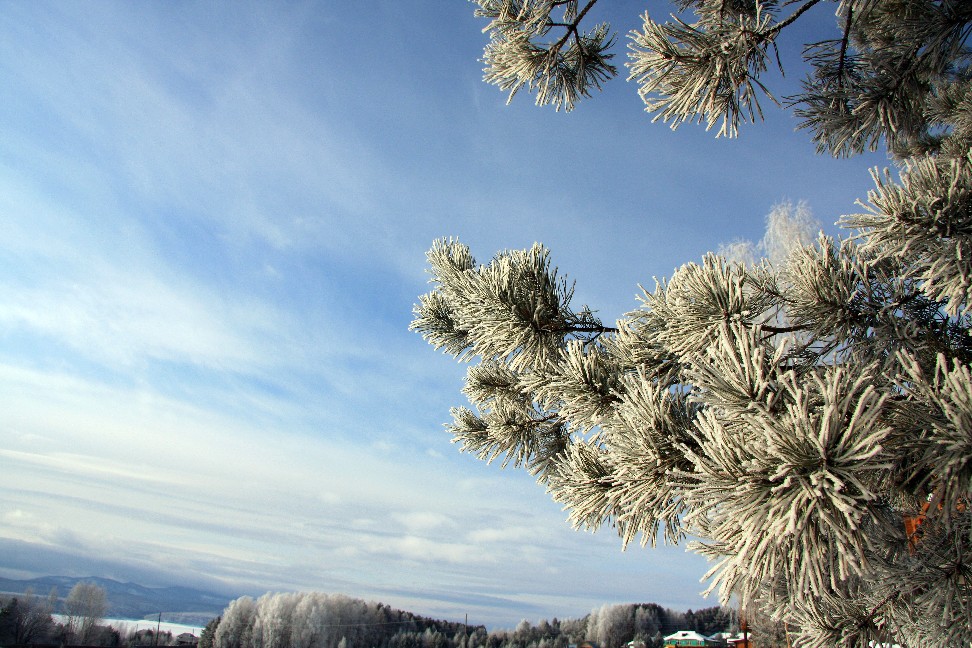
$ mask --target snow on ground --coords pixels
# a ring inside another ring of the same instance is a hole
[[[137,631],[150,629],[154,632],[157,628],[161,632],[169,631],[174,636],[188,632],[198,637],[204,626],[195,626],[163,621],[159,623],[157,619],[122,619],[106,618],[101,620],[100,625],[110,626],[124,635],[131,631]],[[63,624],[66,620],[66,616],[54,614],[55,620]]]

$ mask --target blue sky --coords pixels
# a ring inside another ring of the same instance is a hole
[[[6,2],[0,27],[0,568],[4,576],[97,575],[151,584],[187,584],[239,594],[298,589],[340,592],[442,617],[509,627],[521,619],[580,616],[601,603],[651,601],[681,609],[716,604],[699,596],[705,563],[680,547],[622,551],[614,532],[578,533],[529,476],[460,456],[441,427],[461,396],[462,367],[407,331],[416,297],[427,290],[424,253],[436,237],[457,236],[483,261],[499,250],[546,243],[561,271],[577,282],[576,298],[610,321],[635,307],[638,288],[732,239],[760,239],[766,213],[777,202],[805,200],[826,229],[869,189],[868,167],[886,163],[877,155],[839,161],[819,156],[792,116],[766,103],[767,121],[725,141],[690,125],[673,132],[644,113],[634,86],[619,79],[569,115],[535,107],[525,94],[507,106],[505,95],[481,82],[482,26],[466,1],[286,2]],[[622,34],[638,25],[641,2],[618,1],[597,8]],[[830,26],[832,6],[808,16],[806,30]],[[802,73],[791,65],[784,83],[792,88]]]

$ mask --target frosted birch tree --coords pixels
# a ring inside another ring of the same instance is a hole
[[[92,582],[78,582],[69,592],[64,603],[65,613],[67,617],[67,624],[76,641],[80,643],[88,642],[91,638],[94,630],[104,617],[108,610],[109,606],[105,589]]]
[[[251,597],[242,597],[232,601],[224,611],[215,632],[213,645],[217,648],[252,648],[253,626],[257,610],[257,604]]]
[[[542,245],[498,254],[482,265],[459,240],[438,240],[427,254],[433,290],[420,298],[412,325],[432,345],[470,364],[463,391],[473,406],[454,408],[449,431],[464,452],[531,471],[579,528],[615,527],[623,544],[685,541],[712,561],[708,590],[756,604],[790,629],[796,647],[867,646],[872,641],[893,641],[906,646],[972,645],[972,129],[972,58],[968,44],[972,3],[955,0],[867,0],[786,2],[742,0],[677,0],[675,17],[661,24],[644,15],[642,28],[630,33],[628,71],[649,111],[674,127],[691,120],[729,137],[760,115],[760,97],[771,96],[760,77],[773,63],[779,35],[811,10],[836,11],[835,33],[804,48],[809,71],[800,94],[789,99],[819,150],[841,157],[884,145],[898,165],[897,174],[876,172],[861,213],[841,217],[846,238],[825,237],[781,247],[786,231],[802,231],[795,211],[769,231],[760,259],[729,260],[715,253],[683,266],[641,296],[640,307],[607,325],[589,307],[572,304],[573,290]],[[596,1],[479,0],[477,13],[487,19],[486,80],[514,94],[524,88],[536,92],[537,102],[567,109],[618,72],[610,62],[615,40],[606,24],[586,30],[582,24]]]

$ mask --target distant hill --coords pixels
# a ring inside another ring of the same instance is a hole
[[[150,588],[133,583],[124,583],[109,579],[94,577],[81,578],[57,576],[49,576],[26,580],[0,578],[0,595],[22,595],[28,587],[37,595],[46,597],[52,587],[56,587],[60,598],[64,598],[75,584],[81,581],[93,582],[105,589],[110,607],[106,616],[110,618],[131,619],[156,618],[160,612],[164,621],[201,626],[211,619],[221,614],[232,599],[224,595],[183,587]]]

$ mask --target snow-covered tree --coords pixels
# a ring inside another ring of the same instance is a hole
[[[439,240],[428,253],[433,291],[421,297],[412,326],[437,348],[471,363],[463,391],[475,408],[455,408],[450,431],[461,448],[484,460],[525,467],[565,506],[577,527],[615,526],[624,543],[697,538],[692,548],[711,559],[710,590],[759,604],[792,632],[797,646],[861,646],[891,640],[906,646],[969,646],[972,641],[972,108],[972,3],[958,0],[863,0],[829,1],[677,0],[678,17],[662,25],[645,16],[643,29],[631,34],[629,69],[649,109],[674,126],[691,119],[735,136],[740,119],[759,115],[760,79],[782,30],[819,5],[837,11],[837,35],[805,50],[811,71],[794,103],[820,150],[844,156],[886,143],[899,174],[876,173],[862,213],[841,218],[849,237],[802,239],[810,216],[798,207],[779,211],[760,245],[734,249],[735,261],[711,253],[643,293],[640,307],[607,326],[586,306],[572,305],[572,285],[560,276],[544,246],[501,253],[482,265],[460,241]],[[478,0],[479,14],[490,19],[486,79],[514,92],[524,86],[537,91],[537,101],[567,108],[611,75],[609,27],[584,31],[580,25],[596,1]]]
[[[91,640],[97,626],[107,613],[109,606],[105,589],[93,582],[78,582],[69,592],[64,602],[65,613],[70,630],[77,643],[85,643]]]
[[[465,637],[467,628],[460,623],[427,619],[377,603],[372,603],[342,595],[317,592],[268,593],[255,600],[246,596],[233,601],[225,610],[215,630],[213,648],[339,648],[343,646],[426,645],[440,648],[449,646],[449,635]]]
[[[257,610],[256,602],[250,597],[241,597],[231,602],[222,615],[221,620],[216,630],[213,643],[216,648],[252,648],[253,623]]]
[[[836,12],[834,31],[802,46],[803,57],[810,69],[800,93],[784,98],[794,108],[820,149],[840,156],[878,148],[883,139],[898,158],[947,149],[951,157],[964,157],[972,137],[967,46],[972,9],[965,0],[673,0],[674,14],[668,22],[656,22],[645,12],[641,28],[628,33],[628,79],[635,82],[647,110],[674,128],[685,122],[700,122],[726,136],[736,136],[741,122],[761,118],[761,96],[780,104],[763,81],[770,67],[782,68],[778,54],[783,32],[812,12]],[[613,61],[616,38],[610,25],[602,22],[588,28],[584,23],[599,0],[475,0],[478,16],[486,18],[490,40],[484,51],[485,79],[510,93],[510,99],[523,88],[536,93],[536,103],[568,110],[619,72]]]
[[[319,648],[323,646],[327,633],[327,602],[324,597],[315,595],[308,595],[300,598],[295,608],[292,619],[293,626],[290,635],[292,648]]]
[[[598,610],[592,611],[588,624],[588,637],[594,639],[598,644],[607,648],[620,648],[634,637],[636,632],[634,621],[635,605],[611,605],[605,604]]]
[[[758,260],[764,259],[777,266],[781,266],[789,255],[795,248],[813,244],[822,226],[812,214],[808,205],[804,201],[794,205],[789,202],[783,202],[774,206],[766,217],[766,229],[763,238],[758,242],[743,240],[737,240],[720,245],[717,254],[730,262],[736,262],[754,266]]]
[[[256,613],[253,620],[253,636],[254,646],[291,646],[295,619],[295,609],[302,595],[294,594],[273,594],[267,593],[258,600]]]

